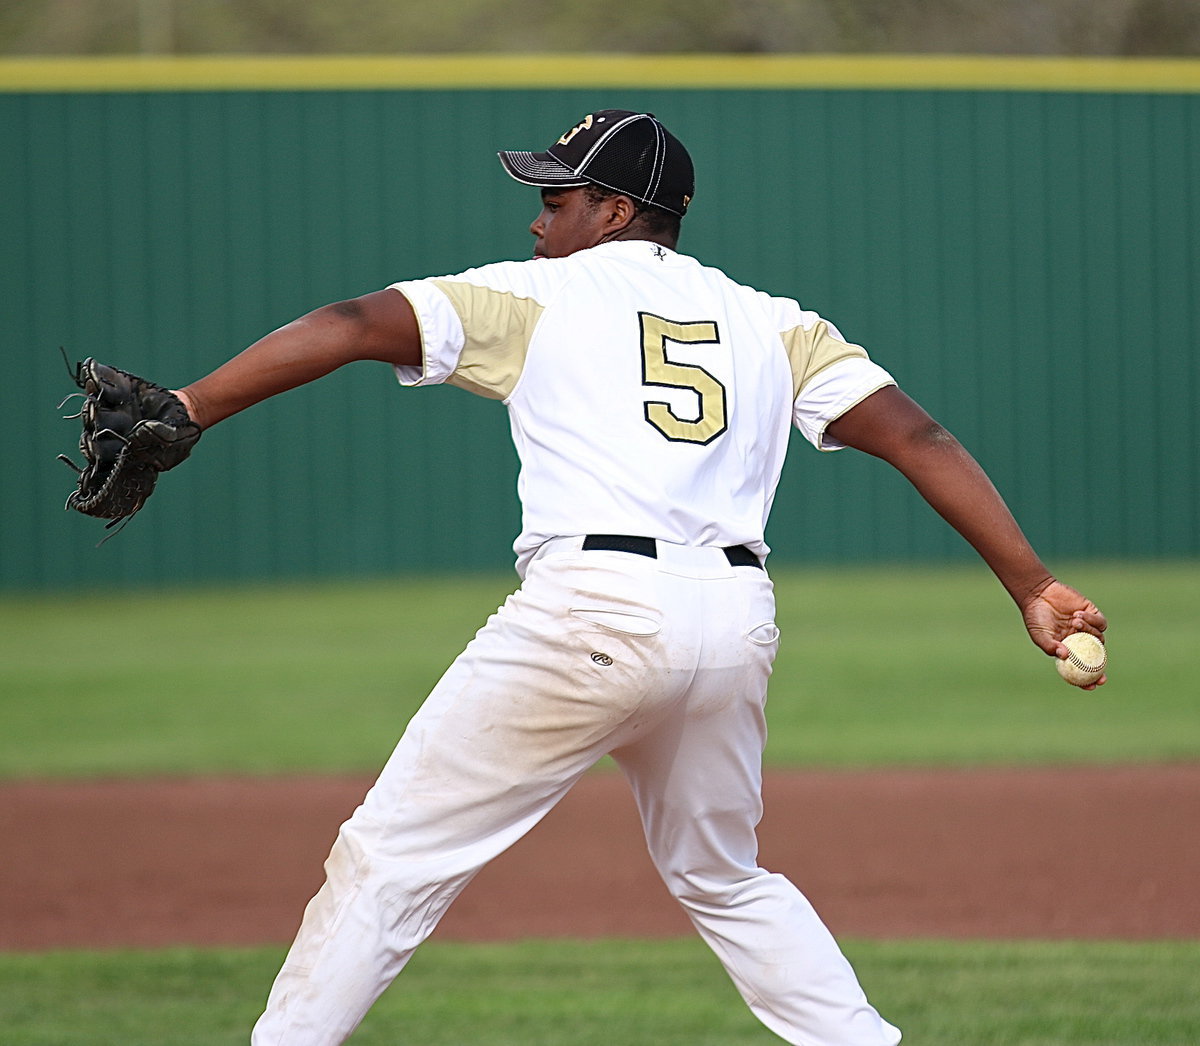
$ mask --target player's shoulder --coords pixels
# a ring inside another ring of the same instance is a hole
[[[757,293],[754,288],[740,284],[720,268],[674,248],[649,240],[624,240],[605,243],[570,256],[583,265],[601,267],[610,265],[661,274],[669,273],[676,280],[692,280],[735,293],[751,295]]]
[[[586,274],[588,286],[637,282],[640,278],[639,270],[688,267],[698,263],[665,247],[645,241],[611,241],[558,258],[535,258],[519,261],[499,261],[470,268],[456,274],[433,278],[438,282],[465,283],[547,301],[572,285],[581,276]]]
[[[478,265],[457,273],[431,278],[437,282],[465,283],[493,290],[533,295],[540,289],[545,289],[562,282],[568,275],[565,270],[542,259],[530,259],[525,261],[504,260]]]
[[[778,331],[783,332],[798,326],[810,326],[821,319],[818,315],[803,308],[797,299],[777,294],[739,280],[722,269],[711,264],[695,261],[698,272],[710,286],[720,289],[726,297],[737,301],[743,310],[758,314]]]
[[[777,331],[782,334],[798,329],[810,330],[819,324],[825,324],[836,336],[840,337],[833,325],[819,313],[805,307],[797,298],[780,294],[736,281],[721,270],[714,270],[726,279],[746,301],[751,303],[774,324]]]
[[[560,258],[536,258],[524,260],[503,260],[476,266],[451,275],[430,278],[436,283],[459,283],[536,300],[547,305],[584,273],[591,289],[613,281],[614,286],[643,285],[656,276],[664,276],[674,285],[692,288],[696,293],[737,303],[743,313],[756,313],[781,332],[799,326],[811,326],[819,317],[802,309],[795,299],[775,295],[739,281],[717,266],[653,241],[641,240],[610,241]]]
[[[589,263],[602,263],[611,259],[642,268],[651,273],[665,269],[673,272],[674,277],[709,299],[734,303],[743,315],[756,318],[782,335],[795,330],[811,330],[819,324],[825,324],[834,336],[841,337],[834,327],[818,313],[804,307],[797,298],[771,292],[741,281],[718,266],[682,252],[647,241],[617,241],[571,256]]]

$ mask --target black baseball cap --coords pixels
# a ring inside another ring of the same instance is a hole
[[[506,172],[520,183],[542,187],[577,187],[593,183],[683,216],[694,193],[694,169],[686,148],[651,114],[620,110],[603,110],[590,114],[560,137],[546,152],[502,151],[497,154]]]

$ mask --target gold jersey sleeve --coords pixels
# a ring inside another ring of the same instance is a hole
[[[449,300],[462,325],[465,339],[457,366],[446,382],[487,398],[505,400],[510,396],[521,374],[533,332],[545,308],[532,298],[466,281],[438,279],[431,281]]]
[[[828,322],[819,319],[809,326],[799,325],[781,333],[792,371],[793,381],[793,401],[797,398],[810,380],[826,368],[845,359],[856,358],[868,359],[866,349],[842,339],[830,326]]]

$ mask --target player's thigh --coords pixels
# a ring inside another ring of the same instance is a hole
[[[769,584],[754,579],[723,594],[724,613],[708,624],[706,654],[685,697],[650,733],[614,751],[614,757],[629,780],[641,814],[652,856],[666,875],[665,863],[691,860],[734,867],[753,867],[756,851],[755,828],[761,816],[762,754],[766,739],[765,692],[779,641]]]
[[[647,647],[657,642],[656,630],[652,605],[638,611],[647,625],[629,626],[635,615],[625,600],[625,631],[571,613],[580,599],[562,579],[531,578],[488,622],[446,672],[409,725],[368,799],[364,816],[388,819],[394,827],[405,821],[431,847],[452,846],[464,838],[540,815],[584,772],[613,746],[614,739],[640,711],[646,689],[646,665],[656,660]],[[592,587],[588,603],[593,609],[614,606]]]

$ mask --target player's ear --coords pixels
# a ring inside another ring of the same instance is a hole
[[[618,194],[608,198],[605,202],[608,204],[607,227],[606,231],[611,234],[622,232],[630,226],[636,218],[637,212],[636,205],[630,197]]]

